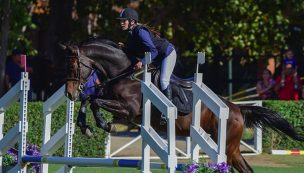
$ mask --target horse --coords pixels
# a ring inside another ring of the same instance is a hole
[[[96,107],[100,107],[114,114],[114,117],[120,117],[132,122],[140,123],[142,116],[142,96],[140,88],[140,81],[134,80],[132,66],[132,62],[116,43],[104,39],[93,38],[78,44],[70,45],[61,45],[66,52],[68,59],[68,67],[66,85],[66,96],[73,101],[77,99],[82,86],[93,69],[97,69],[102,75],[104,83],[104,89],[105,93],[102,97],[93,101]],[[245,173],[251,173],[254,171],[240,153],[240,143],[244,127],[252,127],[256,126],[263,127],[269,127],[278,132],[282,132],[295,140],[304,141],[304,136],[297,133],[293,127],[278,113],[267,108],[255,106],[236,105],[224,98],[220,97],[229,108],[229,117],[227,121],[226,148],[227,164],[232,166],[232,173],[235,167],[238,172]],[[217,118],[209,108],[202,104],[201,119],[200,125],[206,132],[210,134],[213,140],[217,143],[218,122]],[[176,127],[176,135],[183,136],[189,136],[192,119],[192,112],[188,113],[179,112],[175,123]],[[155,109],[152,109],[151,117],[151,123],[154,128],[159,131],[166,131],[166,126],[160,124],[161,118],[161,113]]]

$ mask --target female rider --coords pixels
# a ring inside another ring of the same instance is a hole
[[[153,62],[161,65],[161,69],[160,82],[162,92],[164,93],[169,100],[172,100],[172,96],[170,84],[170,78],[172,74],[176,61],[176,52],[173,45],[165,39],[158,36],[154,35],[150,29],[143,25],[138,23],[138,13],[134,10],[130,8],[125,8],[120,14],[118,18],[116,18],[120,20],[121,29],[124,31],[128,31],[128,37],[126,45],[123,49],[127,53],[128,57],[135,58],[139,58],[134,67],[136,69],[141,69],[145,61],[144,57],[145,52],[151,52],[151,57]]]

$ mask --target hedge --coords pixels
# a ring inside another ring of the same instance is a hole
[[[88,123],[94,130],[94,138],[89,139],[82,135],[78,127],[75,127],[75,133],[73,137],[73,156],[78,157],[80,156],[85,157],[104,157],[104,148],[106,133],[102,130],[96,127],[94,119],[91,111],[88,111],[87,115]],[[279,112],[291,123],[295,126],[296,130],[303,134],[304,134],[304,101],[297,102],[291,101],[266,101],[262,103],[264,106],[272,109]],[[36,144],[41,146],[43,137],[42,130],[43,125],[42,106],[42,102],[29,102],[28,107],[28,112],[29,130],[27,136],[27,141],[32,144]],[[295,141],[289,138],[284,135],[282,136],[275,132],[267,128],[263,130],[263,151],[268,152],[272,149],[304,149],[304,143]],[[19,107],[17,103],[11,107],[5,112],[4,133],[6,133],[8,129],[14,126],[18,119]],[[65,122],[65,113],[66,109],[65,105],[61,105],[53,114],[52,119],[52,135],[59,129],[62,127]],[[79,107],[79,103],[75,103],[75,119],[77,116],[78,109]],[[63,155],[63,147],[54,155]],[[107,112],[104,112],[109,120],[112,116]]]
[[[278,112],[286,119],[295,127],[296,131],[303,135],[304,135],[304,102],[302,101],[265,101],[264,103],[263,101],[263,106],[270,108],[273,110]],[[263,151],[266,152],[270,152],[271,149],[282,149],[289,150],[296,149],[303,150],[304,148],[304,142],[295,141],[283,134],[283,135],[279,134],[268,128],[264,128],[263,131]]]
[[[94,136],[90,140],[85,136],[81,134],[80,129],[75,125],[75,133],[73,136],[73,156],[77,157],[81,156],[84,157],[104,157],[104,146],[106,134],[104,131],[96,127],[94,118],[91,111],[88,111],[87,116],[88,125],[92,127],[94,131]],[[42,106],[42,102],[29,102],[28,107],[28,119],[29,129],[27,135],[27,139],[28,143],[35,144],[41,146],[43,138],[43,125]],[[65,113],[66,109],[65,105],[61,105],[57,110],[53,112],[52,117],[52,124],[51,135],[55,134],[64,124],[66,119]],[[19,105],[15,104],[8,109],[5,113],[4,132],[5,134],[8,129],[14,126],[18,122]],[[74,120],[77,116],[80,104],[76,102],[75,109]],[[62,156],[63,154],[64,146],[53,155]],[[105,112],[107,117],[110,117],[109,113]]]

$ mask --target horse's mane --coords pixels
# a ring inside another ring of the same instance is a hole
[[[103,45],[104,44],[109,45],[115,48],[120,49],[120,48],[117,43],[114,42],[110,40],[104,38],[98,37],[92,37],[88,39],[80,42],[81,43],[78,43],[79,46],[83,46],[93,44],[97,45],[99,44]]]

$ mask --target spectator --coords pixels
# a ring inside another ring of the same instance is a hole
[[[285,54],[285,58],[283,60],[283,65],[290,64],[292,64],[294,67],[296,71],[297,69],[297,64],[294,54],[292,50],[287,50]],[[284,69],[284,66],[283,67]]]
[[[24,72],[24,64],[21,63],[21,58],[22,52],[18,49],[14,49],[12,52],[12,54],[6,65],[5,78],[5,87],[7,90],[9,89],[17,83],[21,78],[21,72]],[[32,73],[33,71],[34,70],[30,67],[27,67],[27,72]],[[30,93],[29,96],[31,95]]]
[[[299,91],[302,91],[302,84],[300,79],[295,69],[296,68],[294,63],[291,61],[286,61],[286,64],[282,64],[284,65],[283,70],[281,75],[276,78],[276,82],[275,91],[277,92],[279,100],[299,100]],[[301,93],[303,98],[303,95],[304,93]]]
[[[257,82],[256,89],[260,99],[264,100],[269,99],[275,99],[276,97],[274,90],[275,82],[270,71],[271,70],[265,69],[262,74],[262,76],[261,80]]]
[[[297,64],[296,60],[294,56],[294,54],[292,50],[287,50],[285,54],[285,56],[283,60],[282,66],[281,81],[280,81],[282,86],[283,84],[284,86],[285,80],[285,75],[284,71],[287,64],[291,64],[293,66],[293,70],[294,70],[296,74],[297,70]],[[295,80],[296,86],[298,82],[296,78]]]

